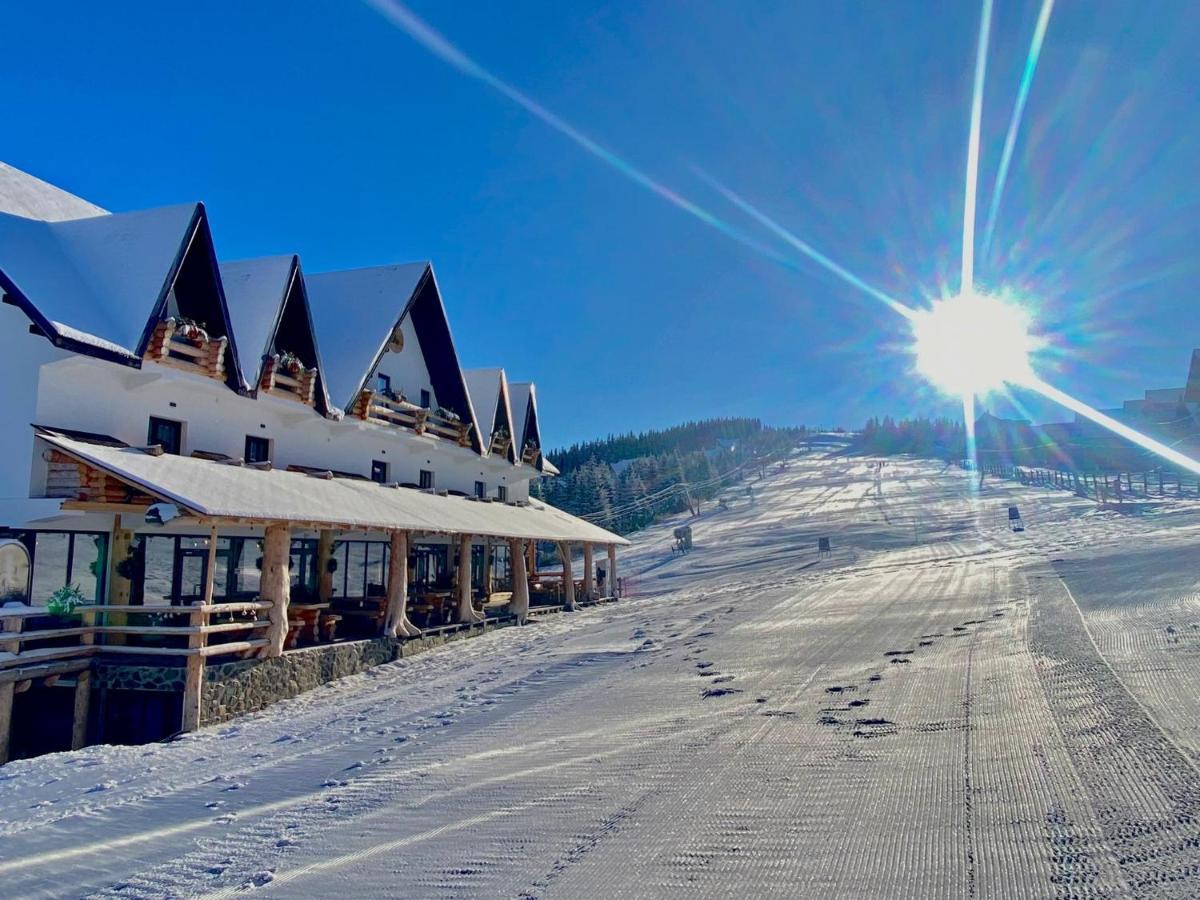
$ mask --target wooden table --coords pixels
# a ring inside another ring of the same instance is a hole
[[[318,627],[321,613],[331,608],[331,603],[320,603],[288,604],[289,615],[293,615],[304,623],[297,637],[303,640],[305,631],[309,631],[313,644],[319,641]]]

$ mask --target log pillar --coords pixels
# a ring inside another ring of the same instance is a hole
[[[409,621],[407,614],[408,592],[408,573],[409,531],[398,530],[390,532],[389,563],[387,585],[387,614],[384,626],[384,636],[395,637],[399,636],[412,637],[420,635],[420,630]]]
[[[525,541],[514,539],[509,541],[512,576],[512,597],[510,603],[510,609],[517,618],[519,623],[524,623],[528,617],[530,601],[528,573],[526,568]]]
[[[133,531],[122,527],[122,518],[119,514],[114,516],[114,521],[109,541],[105,604],[111,605],[129,606],[132,590],[132,582],[118,572],[117,566],[127,558],[133,546],[134,538]],[[108,613],[96,624],[127,625],[128,617],[123,613]],[[126,635],[110,634],[105,636],[104,643],[118,644],[126,644]]]
[[[575,608],[575,592],[571,561],[571,546],[569,542],[559,542],[557,545],[562,564],[563,601],[565,610],[572,612]]]
[[[614,598],[618,597],[617,565],[616,550],[616,544],[609,544],[607,548],[608,566],[606,577],[608,585],[608,592],[610,597]]]
[[[458,568],[456,589],[457,595],[456,622],[463,624],[472,624],[482,621],[484,616],[474,610],[471,600],[471,550],[472,546],[471,535],[465,534],[459,536]]]
[[[264,547],[260,589],[261,598],[273,604],[269,612],[270,625],[267,636],[268,644],[264,649],[263,656],[276,657],[282,654],[288,631],[290,591],[289,569],[290,553],[290,532],[287,523],[279,523],[266,526],[264,533]]]
[[[333,573],[329,571],[329,560],[333,558],[335,540],[333,530],[324,529],[319,532],[317,552],[318,592],[319,602],[326,603],[331,601],[333,594]]]
[[[589,542],[583,543],[583,563],[584,567],[582,591],[585,600],[592,601],[596,600],[595,591],[595,568],[593,552],[593,545]]]

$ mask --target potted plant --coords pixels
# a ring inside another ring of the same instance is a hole
[[[298,377],[304,368],[303,363],[297,355],[289,351],[284,351],[276,357],[278,368],[285,371],[293,377]]]
[[[454,411],[443,406],[439,406],[436,411],[436,415],[450,422],[457,423],[460,421],[459,415]]]
[[[78,585],[63,585],[51,595],[46,604],[47,614],[65,623],[76,622],[79,618],[77,608],[88,603]]]

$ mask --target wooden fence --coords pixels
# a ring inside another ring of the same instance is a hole
[[[269,645],[264,633],[270,626],[269,618],[262,615],[274,606],[270,601],[254,601],[183,605],[87,605],[78,607],[71,616],[53,616],[46,607],[18,606],[0,608],[0,764],[8,760],[14,696],[28,689],[37,681],[50,685],[71,674],[76,680],[71,749],[83,747],[86,737],[90,700],[91,665],[93,657],[182,657],[186,670],[183,704],[183,730],[192,730],[199,725],[200,699],[205,661],[210,656],[256,654]],[[35,620],[58,619],[48,626]],[[145,624],[147,617],[158,621]]]
[[[1016,481],[1027,485],[1044,486],[1071,491],[1081,496],[1091,497],[1100,503],[1119,502],[1137,497],[1144,498],[1188,497],[1200,498],[1200,476],[1184,477],[1182,473],[1171,470],[1156,469],[1139,473],[1127,472],[1081,472],[1049,468],[995,464],[980,464],[977,469],[983,477],[989,475]]]

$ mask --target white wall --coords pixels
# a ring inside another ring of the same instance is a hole
[[[270,396],[242,397],[215,380],[149,362],[139,370],[74,354],[42,367],[35,408],[19,421],[108,434],[134,446],[145,444],[150,415],[184,422],[184,454],[203,449],[241,458],[247,434],[271,439],[274,463],[279,469],[291,464],[327,468],[370,476],[372,459],[389,462],[389,479],[399,482],[418,482],[421,468],[435,471],[436,487],[472,493],[476,479],[485,482],[492,497],[498,484],[508,485],[510,501],[528,498],[528,480],[536,474],[530,466],[513,466],[502,458],[481,457],[473,450],[430,435],[419,436],[407,428],[385,426],[349,418],[333,422],[295,401]],[[28,460],[32,438],[25,427],[19,432]],[[25,467],[20,496],[27,496],[29,466]],[[387,354],[398,359],[409,354],[409,344],[402,354]]]
[[[44,364],[67,358],[72,355],[56,348],[47,338],[29,333],[30,320],[18,307],[0,303],[0,383],[3,387],[4,425],[0,432],[0,498],[28,498],[31,494],[32,455],[34,438],[30,425],[37,422],[37,389],[39,368]]]
[[[392,389],[395,393],[404,395],[410,403],[419,404],[421,391],[429,390],[431,398],[430,409],[435,409],[439,406],[410,316],[405,316],[401,324],[404,341],[403,349],[399,352],[385,352],[368,385],[373,388],[377,387],[376,373],[390,376]]]

